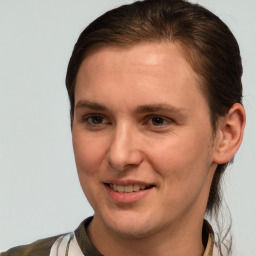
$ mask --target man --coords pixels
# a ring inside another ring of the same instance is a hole
[[[208,255],[222,254],[221,244],[214,245],[214,235],[210,225],[204,218],[206,212],[213,214],[217,211],[220,201],[219,182],[227,164],[233,157],[241,144],[245,122],[245,112],[241,103],[242,91],[241,79],[242,69],[239,48],[234,37],[226,25],[213,14],[200,6],[180,0],[147,0],[120,7],[103,15],[90,24],[81,34],[76,44],[70,60],[67,72],[66,83],[71,105],[71,122],[74,150],[79,179],[84,192],[94,211],[94,216],[85,220],[75,232],[41,240],[30,245],[14,248],[0,255],[128,255]]]

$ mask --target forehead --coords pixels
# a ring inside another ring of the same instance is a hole
[[[100,62],[105,65],[104,60],[111,57],[111,61],[116,60],[121,60],[125,63],[134,64],[138,65],[141,64],[148,64],[148,66],[157,67],[153,65],[166,61],[170,64],[176,63],[177,64],[182,63],[183,68],[193,70],[189,62],[186,57],[187,55],[187,51],[182,45],[178,43],[174,43],[167,41],[160,41],[158,42],[143,42],[133,45],[124,46],[114,45],[97,44],[91,48],[89,48],[81,65],[86,65],[90,66],[92,62],[93,63]]]
[[[104,92],[105,96],[110,99],[113,94],[119,94],[119,99],[122,95],[125,100],[129,99],[128,94],[136,94],[136,98],[145,101],[144,104],[149,104],[153,101],[161,100],[168,101],[168,96],[170,101],[175,100],[175,98],[185,97],[185,95],[194,92],[198,93],[202,98],[202,93],[200,89],[200,79],[184,56],[183,53],[177,45],[172,43],[143,43],[130,47],[121,47],[107,46],[99,48],[91,52],[84,60],[81,65],[77,76],[75,94],[75,102],[84,97],[91,97],[95,100]],[[134,102],[135,98],[130,100]]]

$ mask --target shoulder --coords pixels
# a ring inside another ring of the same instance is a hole
[[[67,233],[52,237],[44,239],[39,240],[30,244],[21,246],[15,247],[5,252],[0,252],[0,256],[46,256],[66,255],[66,251],[71,251],[74,255],[79,256],[87,255],[88,251],[92,255],[101,255],[94,246],[87,235],[86,228],[90,223],[93,217],[88,217],[90,218],[85,219],[74,232]]]
[[[19,246],[12,248],[7,251],[2,253],[0,251],[0,256],[35,256],[33,255],[40,256],[49,256],[51,248],[54,243],[61,235],[57,236],[51,237],[50,238],[42,239],[27,245]]]

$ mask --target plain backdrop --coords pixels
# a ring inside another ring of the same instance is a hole
[[[83,194],[77,177],[72,148],[69,118],[69,104],[65,86],[65,75],[68,61],[75,43],[82,30],[94,19],[107,10],[132,1],[116,0],[7,0],[0,0],[0,251],[14,246],[31,242],[38,239],[74,230],[84,218],[93,213]],[[244,142],[235,159],[235,163],[228,169],[224,184],[225,196],[233,218],[233,231],[235,243],[235,255],[256,255],[255,231],[256,227],[255,219],[256,213],[255,186],[256,176],[255,172],[256,118],[256,80],[255,75],[256,47],[256,18],[255,14],[256,0],[198,0],[200,4],[207,7],[223,19],[229,26],[235,35],[240,45],[244,68],[243,82],[244,86],[244,103],[247,113],[247,123]]]

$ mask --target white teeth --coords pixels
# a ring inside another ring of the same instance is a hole
[[[128,185],[130,186],[125,186],[124,189],[126,193],[134,192],[133,191],[133,185]]]
[[[117,191],[120,192],[125,192],[125,186],[123,186],[117,185]]]
[[[146,187],[145,185],[141,185],[137,184],[124,186],[122,185],[113,184],[109,184],[110,188],[111,188],[116,191],[118,192],[122,192],[123,194],[123,192],[128,193],[135,192],[140,190],[144,190]]]
[[[133,186],[133,191],[139,191],[140,189],[140,185],[136,184],[134,185]]]

